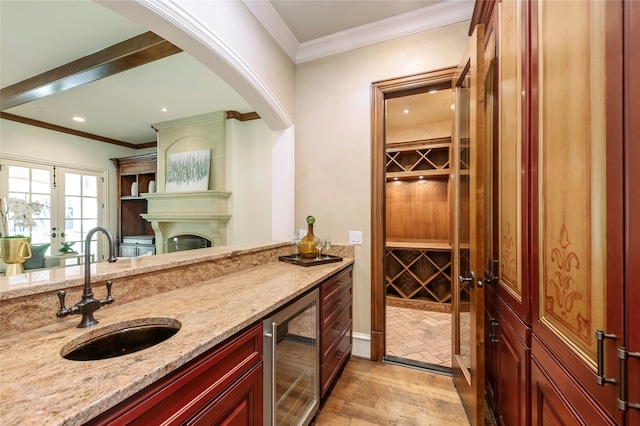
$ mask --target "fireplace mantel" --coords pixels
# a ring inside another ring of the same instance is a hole
[[[228,213],[228,201],[232,192],[215,190],[207,191],[147,193],[141,195],[148,200],[148,213],[142,215],[143,218],[150,222],[156,236],[156,250],[157,254],[167,252],[167,242],[170,238],[180,235],[196,235],[210,240],[213,246],[226,245],[226,226],[231,217]]]

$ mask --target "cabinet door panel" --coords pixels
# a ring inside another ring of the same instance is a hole
[[[182,424],[210,403],[219,399],[219,395],[241,378],[257,364],[262,365],[262,324],[256,324],[218,347],[214,348],[177,370],[173,372],[87,423],[91,425],[115,425],[122,424],[146,426],[152,424],[175,425]],[[259,401],[255,409],[262,410],[262,397]],[[260,383],[262,383],[262,374],[260,374]]]
[[[615,2],[536,1],[531,3],[532,57],[532,120],[533,161],[537,175],[534,184],[532,214],[534,266],[531,274],[534,286],[533,332],[580,383],[612,416],[622,420],[615,403],[617,389],[614,385],[596,386],[597,356],[596,329],[622,336],[622,210],[621,140],[620,49],[610,48],[610,43],[620,44],[622,23],[621,3]],[[615,347],[623,345],[621,340],[605,342],[605,373],[611,378],[617,370]],[[564,394],[568,391],[564,378],[551,375]],[[566,25],[567,16],[571,16],[571,25]]]
[[[640,209],[640,168],[637,163],[640,156],[640,110],[640,54],[640,30],[640,2],[630,1],[625,3],[625,26],[628,30],[625,35],[625,61],[626,67],[625,93],[628,93],[625,115],[625,143],[624,154],[627,192],[625,198],[625,205],[627,209],[625,221],[627,225],[625,238],[627,243],[625,281],[627,307],[626,311],[627,337],[626,344],[630,352],[640,353],[640,310],[636,306],[640,298],[640,217],[638,213]],[[636,404],[640,404],[640,358],[629,357],[628,362],[627,381],[628,385],[627,402]],[[627,420],[627,425],[640,425],[640,409],[629,409]]]
[[[185,424],[192,426],[209,426],[213,425],[226,426],[257,426],[262,424],[263,418],[262,406],[263,396],[263,365],[261,361],[257,366],[212,403],[193,419]]]
[[[572,375],[539,340],[534,334],[532,341],[531,364],[531,371],[532,425],[553,424],[544,422],[556,418],[561,420],[560,424],[566,425],[577,424],[593,426],[598,425],[607,425],[622,424],[622,421],[617,421],[607,414],[599,400],[583,388],[580,384],[582,377]]]
[[[532,365],[532,378],[533,386],[532,390],[533,406],[533,414],[531,424],[535,426],[563,426],[580,425],[582,424],[571,411],[569,406],[558,391],[551,383],[534,362]]]
[[[540,284],[539,289],[540,307],[539,318],[562,339],[572,344],[581,355],[595,366],[596,350],[595,329],[604,329],[605,300],[603,283],[607,282],[602,259],[606,259],[605,187],[606,183],[605,168],[601,160],[606,157],[604,118],[604,75],[600,75],[591,61],[604,62],[604,46],[602,42],[591,43],[591,35],[596,39],[604,40],[603,25],[595,27],[589,23],[602,18],[603,10],[590,2],[539,2],[540,43],[539,47],[540,89],[539,128],[539,185],[540,191],[539,244]],[[572,25],[562,25],[567,16],[572,16]],[[560,38],[574,42],[557,43]]]
[[[530,350],[519,339],[504,318],[499,317],[499,328],[497,348],[497,354],[499,370],[497,397],[498,419],[501,425],[526,425],[526,420],[529,415],[529,403],[527,395],[527,389],[528,385],[527,374],[529,368]]]
[[[524,22],[526,3],[518,0],[504,0],[498,4],[499,40],[498,44],[499,78],[498,90],[499,106],[499,133],[497,150],[498,162],[497,166],[498,172],[498,239],[499,281],[496,289],[524,321],[529,322],[529,306],[527,299],[528,290],[523,279],[523,184],[523,171],[525,164],[523,157],[523,101],[522,94],[524,86],[523,72],[524,32]]]

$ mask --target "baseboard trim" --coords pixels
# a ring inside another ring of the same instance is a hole
[[[371,359],[371,338],[369,334],[362,333],[352,332],[353,344],[352,351],[352,355],[364,358]]]

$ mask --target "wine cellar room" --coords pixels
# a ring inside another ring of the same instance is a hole
[[[385,142],[386,158],[385,213],[386,345],[386,360],[433,369],[448,371],[451,366],[451,283],[452,269],[451,224],[452,218],[450,178],[452,120],[451,89],[428,90],[421,93],[409,94],[385,100]]]

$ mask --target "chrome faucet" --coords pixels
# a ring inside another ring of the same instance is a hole
[[[112,281],[107,281],[106,285],[108,294],[106,299],[94,299],[91,286],[90,267],[91,256],[90,252],[91,248],[91,240],[94,233],[101,230],[106,236],[109,243],[109,255],[108,262],[113,263],[116,261],[114,240],[112,235],[107,229],[100,227],[95,227],[88,232],[85,242],[84,265],[85,270],[84,291],[82,296],[82,300],[71,308],[66,308],[64,299],[66,294],[63,290],[58,292],[58,296],[60,301],[60,309],[57,313],[57,317],[65,317],[69,315],[78,314],[82,314],[82,319],[77,328],[85,328],[99,323],[92,314],[101,307],[106,304],[112,304],[115,300],[111,294]]]

